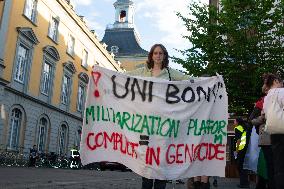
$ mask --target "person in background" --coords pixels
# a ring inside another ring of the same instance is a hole
[[[169,67],[169,56],[167,51],[165,47],[161,44],[156,44],[151,47],[145,67],[139,68],[135,70],[127,72],[128,75],[136,76],[151,77],[155,77],[160,78],[171,81],[185,80],[189,79],[189,76],[184,74]],[[150,179],[143,177],[142,178],[142,189],[152,189],[154,184],[154,189],[165,189],[167,181],[166,180]]]
[[[194,189],[194,181],[193,176],[192,178],[188,178],[186,183],[187,189]]]
[[[213,185],[214,187],[218,187],[217,176],[213,176]]]
[[[70,163],[69,167],[72,169],[72,168],[79,169],[81,166],[81,161],[80,154],[78,150],[78,147],[76,146],[70,149],[70,158],[69,156]]]
[[[198,176],[193,178],[194,184],[193,182],[194,188],[195,189],[210,189],[210,187],[209,176]]]
[[[274,179],[273,175],[274,171],[273,164],[273,155],[271,145],[270,133],[269,135],[264,129],[265,127],[265,117],[263,111],[264,96],[259,99],[255,104],[255,106],[254,110],[250,116],[250,119],[253,125],[255,126],[257,134],[259,135],[258,145],[261,149],[259,153],[258,166],[257,175],[258,177],[255,189],[266,189],[267,187],[270,189],[274,189]],[[262,90],[263,94],[267,95],[268,91],[268,90],[265,85],[263,85]]]
[[[284,163],[283,159],[284,155],[284,134],[271,134],[271,141],[273,157],[274,173],[274,178],[275,188],[278,189],[283,189],[284,187]],[[265,116],[266,116],[269,106],[270,99],[271,99],[273,95],[277,94],[277,101],[282,110],[284,106],[284,93],[283,82],[280,77],[275,74],[265,74],[264,77],[264,84],[267,88],[269,90],[267,95],[264,99],[263,108]],[[282,115],[283,117],[283,112]],[[284,127],[284,122],[283,125]]]
[[[38,150],[36,149],[36,145],[33,145],[33,148],[30,149],[29,159],[30,163],[29,161],[29,166],[35,166],[36,159],[38,155]]]
[[[237,118],[234,120],[234,124],[235,128],[234,127],[235,135],[234,141],[235,145],[235,151],[234,153],[237,158],[238,168],[240,176],[240,184],[236,185],[240,188],[249,188],[249,183],[247,170],[243,169],[243,165],[245,157],[247,146],[247,139],[246,125],[243,119],[241,118]]]

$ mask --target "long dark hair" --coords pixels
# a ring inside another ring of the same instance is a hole
[[[263,74],[263,81],[265,86],[269,89],[272,87],[274,81],[277,80],[280,82],[281,82],[281,80],[280,76],[276,75],[277,74],[268,73],[267,74]]]
[[[164,54],[164,60],[162,61],[162,65],[161,69],[168,68],[169,62],[169,58],[168,53],[165,47],[161,44],[156,44],[152,46],[148,55],[148,60],[146,61],[147,65],[148,68],[150,69],[154,67],[154,62],[152,58],[153,57],[153,53],[156,47],[160,47],[162,50]]]

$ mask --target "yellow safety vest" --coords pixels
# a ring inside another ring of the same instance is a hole
[[[237,148],[237,142],[236,144],[236,148],[237,150],[239,151],[243,149],[244,149],[244,148],[246,144],[246,132],[243,127],[244,126],[239,125],[234,128],[237,129],[242,133],[241,140],[240,145],[239,143],[238,150]]]

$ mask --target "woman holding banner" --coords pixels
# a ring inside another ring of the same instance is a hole
[[[168,53],[165,47],[161,44],[156,44],[152,46],[148,55],[148,59],[145,67],[140,68],[133,71],[128,72],[129,75],[138,76],[151,77],[155,77],[164,79],[172,81],[182,80],[186,80],[189,79],[189,76],[182,73],[173,69],[169,68],[169,64]],[[142,189],[152,189],[154,183],[154,189],[165,189],[166,187],[166,180],[161,180],[155,179],[155,180],[142,177]]]
[[[186,80],[189,79],[189,76],[182,73],[176,70],[170,68],[169,65],[168,53],[165,47],[161,44],[156,44],[152,46],[150,51],[148,55],[148,59],[146,63],[145,67],[139,68],[135,70],[127,72],[128,75],[136,76],[151,77],[155,77],[164,79],[172,81]]]

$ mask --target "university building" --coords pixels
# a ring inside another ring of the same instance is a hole
[[[114,24],[108,25],[105,31],[105,34],[102,40],[107,46],[107,50],[113,54],[114,54],[116,59],[121,63],[122,68],[128,71],[136,69],[142,66],[146,63],[148,55],[147,51],[141,48],[140,43],[140,38],[134,24],[134,3],[130,0],[118,0],[114,3],[115,11],[115,20]]]
[[[66,154],[73,146],[79,146],[87,87],[90,77],[91,68],[95,63],[112,70],[121,71],[120,67],[106,48],[98,40],[95,32],[88,29],[82,16],[78,16],[69,0],[1,0],[0,5],[0,103],[1,107],[0,130],[0,148],[13,151],[27,152],[35,144],[40,152],[54,152],[58,154]]]

